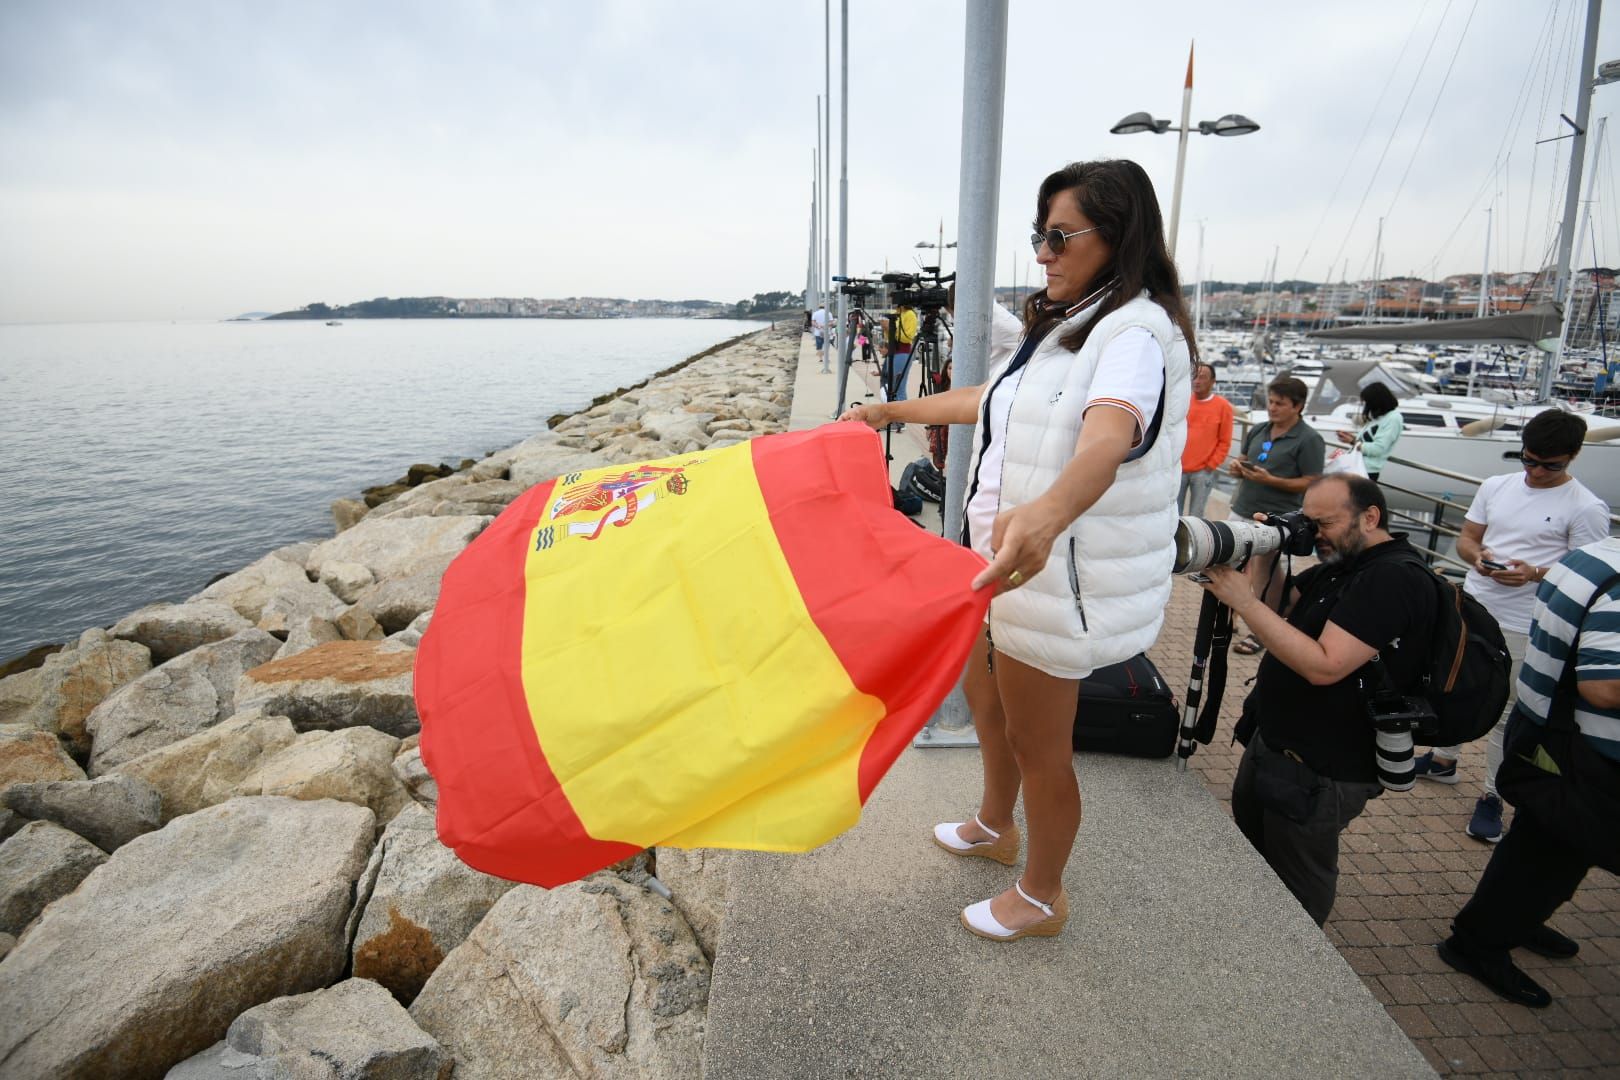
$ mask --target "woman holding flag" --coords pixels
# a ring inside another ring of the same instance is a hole
[[[981,747],[985,787],[976,816],[935,826],[934,842],[952,854],[1016,864],[1021,846],[1013,808],[1023,792],[1029,841],[1024,873],[999,895],[968,906],[960,918],[969,932],[997,941],[1059,934],[1068,916],[1063,876],[1082,814],[1071,748],[1080,678],[1145,650],[1156,638],[1169,598],[1181,450],[1185,442],[1193,336],[1150,179],[1134,161],[1073,163],[1045,178],[1039,189],[1032,242],[1048,283],[1026,303],[1023,322],[996,307],[987,383],[915,399],[852,406],[842,417],[880,429],[888,423],[975,424],[962,539],[989,562],[971,587],[996,589],[984,635],[968,660],[963,684]]]

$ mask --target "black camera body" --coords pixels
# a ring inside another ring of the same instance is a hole
[[[891,301],[897,306],[910,306],[919,309],[937,311],[943,310],[948,304],[949,300],[948,290],[941,287],[928,287],[925,288],[900,289],[891,294]]]
[[[892,272],[883,274],[881,281],[893,287],[891,302],[898,306],[909,306],[937,314],[949,304],[948,284],[954,280],[956,274],[940,275],[937,267],[925,267],[923,274]]]
[[[1316,523],[1305,516],[1301,509],[1281,514],[1267,514],[1263,524],[1278,529],[1282,536],[1279,551],[1291,555],[1304,556],[1314,553],[1317,533]]]

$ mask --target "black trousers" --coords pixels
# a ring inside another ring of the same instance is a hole
[[[1568,845],[1559,831],[1537,820],[1534,814],[1521,810],[1515,816],[1511,829],[1497,846],[1476,887],[1474,895],[1454,919],[1452,931],[1476,952],[1505,952],[1523,943],[1525,937],[1572,897],[1591,867],[1590,860]]]
[[[1232,795],[1233,813],[1238,827],[1319,926],[1330,916],[1336,895],[1340,834],[1382,788],[1376,783],[1340,781],[1315,773],[1308,766],[1266,746],[1257,730],[1250,738],[1235,778]]]

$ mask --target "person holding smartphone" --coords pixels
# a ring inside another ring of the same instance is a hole
[[[1523,662],[1539,583],[1553,565],[1574,549],[1609,536],[1609,507],[1568,472],[1584,441],[1586,423],[1580,416],[1551,407],[1528,421],[1521,434],[1520,471],[1485,479],[1468,510],[1455,548],[1459,558],[1472,566],[1463,585],[1497,620],[1509,648],[1515,673]],[[1465,831],[1477,839],[1496,844],[1503,836],[1502,802],[1494,782],[1502,760],[1506,712],[1489,735],[1483,791]],[[1460,746],[1434,748],[1415,759],[1417,777],[1456,785]]]

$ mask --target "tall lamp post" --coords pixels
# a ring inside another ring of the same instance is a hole
[[[1190,107],[1193,85],[1193,49],[1190,45],[1179,127],[1171,128],[1171,120],[1154,118],[1149,112],[1137,112],[1127,115],[1109,130],[1114,134],[1152,133],[1163,134],[1175,129],[1179,136],[1178,151],[1167,244],[1170,256],[1174,259],[1179,221],[1180,207],[1188,134],[1195,129],[1199,134],[1229,137],[1249,134],[1259,130],[1259,124],[1241,114],[1229,113],[1214,121],[1200,121],[1195,128],[1189,124]]]

